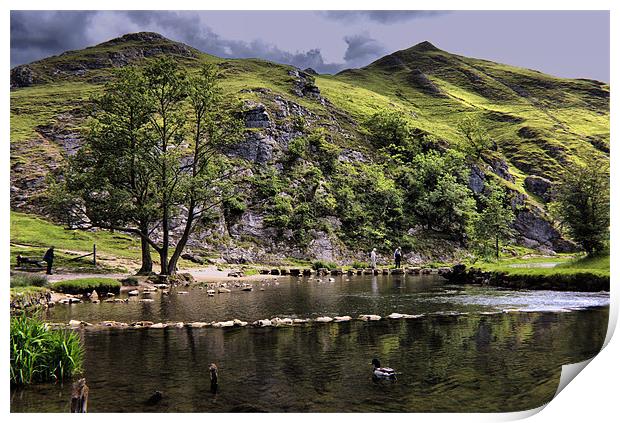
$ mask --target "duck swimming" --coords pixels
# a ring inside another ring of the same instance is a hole
[[[380,379],[396,380],[396,373],[394,369],[386,367],[382,367],[378,359],[374,358],[372,361],[373,369],[373,377]]]

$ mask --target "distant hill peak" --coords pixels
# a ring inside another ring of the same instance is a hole
[[[427,41],[423,41],[413,46],[406,50],[414,50],[419,52],[432,51],[440,51],[440,49],[433,45],[431,42]]]
[[[131,42],[156,43],[166,42],[173,43],[178,43],[165,37],[158,33],[152,32],[138,32],[134,33],[129,33],[102,43],[101,43],[96,46],[116,45]]]

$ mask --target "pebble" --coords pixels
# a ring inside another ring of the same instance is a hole
[[[230,289],[226,288],[219,288],[218,291],[218,293],[230,293],[231,291]]]
[[[130,296],[137,296],[139,295],[139,291],[137,290],[131,290],[133,291],[129,291],[128,294]]]

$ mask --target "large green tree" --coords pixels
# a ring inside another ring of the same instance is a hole
[[[415,222],[429,229],[447,233],[458,239],[463,239],[470,221],[475,211],[475,201],[467,185],[468,177],[468,171],[463,154],[451,149],[443,153],[433,150],[415,156],[410,164],[401,167],[399,181],[406,194],[406,204],[415,218]]]
[[[605,160],[596,160],[590,159],[581,164],[575,164],[569,167],[564,173],[560,183],[557,195],[557,203],[554,208],[557,212],[557,216],[572,238],[576,242],[589,254],[595,253],[606,249],[609,237],[610,211],[610,195],[609,162]]]
[[[152,109],[147,94],[146,80],[138,69],[131,67],[117,69],[113,79],[105,86],[103,94],[94,100],[96,118],[90,121],[85,144],[69,161],[61,184],[52,184],[50,197],[58,210],[62,210],[70,226],[89,226],[111,228],[128,225],[135,226],[138,233],[147,233],[156,219],[156,206],[153,201],[152,171],[144,164],[143,157],[148,151],[146,129]],[[151,273],[153,265],[149,243],[141,236],[142,264],[138,274]]]
[[[74,205],[94,226],[128,232],[140,236],[144,244],[159,253],[161,275],[176,273],[177,263],[190,236],[211,211],[233,196],[240,186],[236,183],[237,167],[221,153],[226,145],[236,141],[242,132],[242,124],[233,115],[219,88],[220,77],[215,67],[205,64],[197,74],[188,75],[174,60],[165,58],[152,61],[143,69],[125,70],[107,89],[99,104],[117,104],[132,95],[138,96],[141,111],[139,125],[135,128],[122,120],[123,110],[114,113],[113,120],[107,110],[96,113],[86,144],[71,162],[64,187],[78,199]],[[171,231],[181,221],[181,235],[173,237]],[[129,78],[139,85],[133,86],[120,83]]]

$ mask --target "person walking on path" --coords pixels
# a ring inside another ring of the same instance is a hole
[[[401,260],[402,256],[401,249],[399,246],[395,251],[394,254],[395,268],[397,268],[397,269],[401,267]]]
[[[54,257],[54,247],[50,247],[46,252],[43,258],[43,259],[47,264],[47,269],[46,273],[49,275],[53,274],[52,273],[52,269]]]
[[[376,248],[373,248],[373,249],[370,254],[370,261],[371,267],[372,269],[376,269],[377,259]]]

